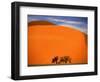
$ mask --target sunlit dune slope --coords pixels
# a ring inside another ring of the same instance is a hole
[[[43,24],[37,23],[37,25],[33,23],[34,24],[28,25],[28,65],[34,65],[38,64],[36,65],[47,64],[52,64],[51,62],[53,57],[56,56],[62,57],[63,56],[70,56],[70,57],[72,60],[71,64],[86,64],[87,62],[87,39],[85,34],[77,30],[66,26],[67,27],[61,26],[60,26],[52,24],[48,23],[50,24]]]

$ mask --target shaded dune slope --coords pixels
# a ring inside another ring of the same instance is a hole
[[[32,21],[28,23],[28,26],[37,25],[56,25],[52,23],[47,21]]]

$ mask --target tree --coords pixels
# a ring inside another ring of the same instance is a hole
[[[54,63],[58,64],[58,56],[56,56],[52,59],[52,63]]]

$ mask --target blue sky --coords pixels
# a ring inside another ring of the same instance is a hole
[[[76,29],[81,31],[87,34],[88,22],[88,18],[86,17],[80,17],[66,16],[54,16],[40,15],[28,15],[28,22],[41,20],[46,21],[48,21],[58,25],[67,26],[71,26]]]

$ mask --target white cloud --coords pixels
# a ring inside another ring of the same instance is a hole
[[[81,24],[83,22],[72,21],[60,19],[51,18],[47,18],[50,20],[54,20],[53,21],[66,23],[73,24]]]

